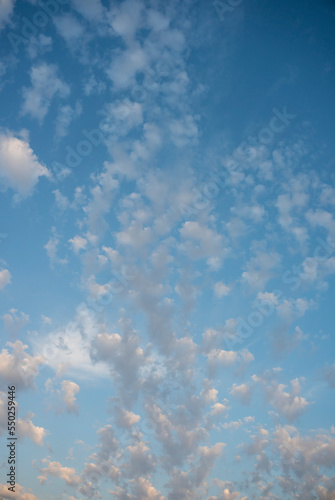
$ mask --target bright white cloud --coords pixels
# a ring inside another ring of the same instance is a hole
[[[31,356],[26,351],[29,345],[24,345],[19,339],[13,343],[8,342],[7,345],[11,348],[11,352],[7,349],[2,349],[0,356],[0,377],[9,385],[14,385],[18,388],[31,388],[35,387],[35,379],[38,374],[40,365],[43,364],[44,360],[42,356]]]
[[[43,440],[47,434],[47,431],[43,427],[35,426],[30,418],[26,417],[22,419],[18,419],[17,424],[17,432],[19,437],[22,438],[29,437],[35,443],[40,446],[43,446]],[[32,417],[34,415],[29,415]]]
[[[0,181],[4,188],[10,188],[17,192],[18,199],[25,198],[31,194],[40,177],[50,177],[48,169],[39,162],[28,142],[26,138],[17,138],[9,131],[5,133],[0,133]]]
[[[69,413],[78,413],[78,409],[76,403],[76,395],[79,391],[80,390],[79,385],[74,382],[67,380],[63,380],[62,383],[62,391],[63,395],[62,397],[64,404],[65,402],[66,411]]]
[[[23,95],[24,101],[22,107],[22,115],[28,114],[35,118],[36,118],[41,125],[49,110],[53,98],[57,95],[61,98],[67,97],[70,93],[70,87],[58,77],[58,70],[57,66],[53,64],[42,63],[34,66],[30,69],[31,87],[25,87],[23,90]]]
[[[230,287],[226,285],[222,282],[216,282],[214,286],[214,291],[215,295],[219,298],[221,298],[224,296],[228,295],[230,291]]]
[[[3,500],[10,500],[14,498],[16,499],[14,500],[38,500],[36,496],[32,493],[25,491],[25,490],[21,485],[17,484],[16,483],[15,492],[14,494],[13,492],[8,490],[8,485],[0,484],[0,495]],[[12,496],[15,495],[14,497]]]
[[[22,312],[20,314],[16,314],[19,312],[13,308],[8,311],[10,312],[3,315],[4,326],[11,336],[15,337],[18,333],[29,321],[29,315]]]
[[[0,270],[0,290],[3,290],[7,285],[11,283],[11,274],[8,269],[4,269]]]
[[[15,0],[1,0],[0,7],[0,29],[2,29],[9,21],[13,12],[15,3]]]
[[[80,477],[76,473],[75,469],[64,466],[60,463],[55,461],[51,462],[47,459],[43,459],[42,462],[47,464],[47,466],[41,469],[41,473],[38,478],[43,485],[47,480],[49,476],[59,478],[63,480],[68,485],[73,487],[80,485]]]

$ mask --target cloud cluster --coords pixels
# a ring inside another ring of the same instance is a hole
[[[8,131],[0,133],[0,181],[4,189],[11,188],[17,193],[17,199],[25,198],[31,194],[40,177],[50,177],[48,169],[39,162],[37,157],[30,146],[26,137],[18,138],[12,132]]]

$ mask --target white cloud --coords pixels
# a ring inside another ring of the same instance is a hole
[[[20,388],[31,388],[35,387],[35,379],[38,374],[39,367],[44,361],[42,356],[32,356],[24,351],[29,347],[18,340],[14,343],[7,342],[7,344],[12,350],[12,354],[6,349],[2,349],[0,356],[0,376],[10,385],[14,385]]]
[[[59,237],[58,236],[55,231],[55,229],[53,226],[52,231],[52,235],[44,246],[46,250],[48,257],[49,258],[51,267],[53,267],[55,263],[56,264],[60,264],[62,265],[67,264],[68,261],[67,258],[62,258],[64,259],[58,257],[58,248],[60,241]]]
[[[0,290],[3,290],[7,285],[11,283],[11,274],[8,269],[4,269],[0,270]]]
[[[224,296],[228,295],[230,291],[230,287],[226,285],[222,282],[216,282],[214,286],[214,291],[215,295],[219,298],[221,298]]]
[[[71,381],[67,380],[63,380],[62,382],[62,386],[63,396],[62,398],[64,402],[66,407],[66,411],[69,413],[77,413],[78,409],[76,403],[76,399],[75,395],[80,391],[79,385]]]
[[[40,34],[36,37],[31,37],[27,46],[27,51],[30,57],[33,59],[44,54],[44,53],[49,52],[52,50],[52,45],[53,41],[51,37],[43,35],[44,34]]]
[[[116,89],[124,89],[135,83],[135,77],[138,72],[144,69],[147,64],[147,56],[145,51],[140,46],[138,42],[134,42],[131,47],[130,47],[114,58],[110,67],[107,71],[107,74],[113,82]]]
[[[281,258],[278,253],[272,252],[256,251],[256,256],[252,258],[249,262],[246,267],[247,270],[242,273],[242,281],[246,282],[252,290],[263,290],[268,280],[274,276],[272,270],[278,266],[280,262]]]
[[[49,171],[45,166],[41,165],[26,139],[20,139],[16,137],[11,132],[7,131],[6,133],[0,133],[0,180],[2,185],[6,188],[11,188],[18,193],[17,199],[25,198],[31,194],[40,177],[44,176],[49,177]]]
[[[22,312],[19,314],[16,313],[19,312],[15,309],[13,308],[9,310],[9,312],[3,315],[4,325],[5,329],[9,332],[9,334],[15,337],[18,333],[29,321],[29,315],[26,314]]]
[[[133,484],[134,492],[134,498],[137,500],[164,500],[164,498],[156,488],[151,484],[149,480],[143,477],[141,477],[136,480],[130,480],[131,484]]]
[[[32,421],[28,416],[23,419],[18,419],[17,426],[17,433],[20,438],[29,437],[32,441],[40,446],[43,446],[43,440],[47,434],[47,431],[43,427],[35,426]],[[30,417],[34,417],[31,414]]]
[[[134,424],[139,422],[141,418],[140,415],[138,415],[134,413],[123,408],[116,407],[114,410],[116,424],[118,427],[125,428],[131,428]]]
[[[133,38],[136,32],[140,27],[143,21],[142,17],[143,5],[141,2],[132,0],[127,0],[117,6],[112,5],[109,15],[109,18],[111,25],[115,31],[115,33],[124,38],[125,41],[130,42]]]
[[[15,0],[1,0],[0,7],[0,29],[2,29],[6,23],[8,23],[11,17],[12,13],[14,9]]]
[[[52,322],[51,318],[48,317],[42,314],[41,317],[42,322],[43,326],[47,325],[51,325],[52,323]]]
[[[23,90],[23,96],[24,100],[22,108],[22,114],[30,114],[33,118],[37,118],[41,125],[49,110],[53,98],[57,94],[62,98],[67,97],[70,93],[70,87],[59,78],[57,74],[58,73],[57,66],[53,64],[41,63],[41,64],[33,66],[30,71],[30,75],[32,86],[28,88],[26,86]]]
[[[73,238],[69,240],[68,240],[71,245],[73,250],[75,254],[78,254],[80,250],[82,250],[86,248],[88,242],[87,239],[82,237],[78,235],[77,235]]]
[[[58,208],[63,211],[67,209],[69,205],[69,201],[67,197],[62,194],[58,189],[57,189],[53,191],[53,193],[55,196],[55,201]]]
[[[85,31],[84,26],[78,21],[74,15],[70,14],[64,14],[61,16],[54,17],[54,22],[56,26],[57,30],[60,34],[72,48],[74,44],[79,43],[83,36]]]
[[[216,257],[223,257],[225,253],[223,246],[223,236],[215,230],[202,223],[195,221],[186,221],[182,226],[180,233],[182,240],[181,247],[190,257],[194,259]]]
[[[244,404],[249,404],[251,397],[251,387],[246,384],[236,385],[238,384],[234,383],[230,391],[231,394],[236,397],[239,398],[243,405]]]
[[[77,101],[73,109],[70,105],[65,105],[60,108],[59,113],[56,120],[56,134],[57,138],[65,137],[68,133],[69,127],[72,121],[80,115],[82,111],[81,102]]]
[[[212,349],[208,354],[208,362],[210,366],[217,365],[219,365],[225,367],[233,365],[237,361],[238,357],[238,353],[235,351],[228,351],[217,349]]]
[[[265,394],[265,398],[276,410],[281,416],[285,417],[288,421],[292,421],[299,417],[306,410],[310,404],[305,398],[300,395],[301,391],[300,381],[304,379],[297,378],[290,381],[291,385],[291,392],[285,392],[286,385],[278,383],[273,377],[274,376],[271,372],[267,372],[263,377],[259,377],[253,374],[252,379],[257,383],[261,383]]]
[[[79,379],[92,379],[92,377],[109,377],[109,370],[105,363],[101,362],[93,362],[90,356],[91,343],[96,336],[99,330],[99,326],[95,321],[95,316],[89,311],[85,305],[78,308],[76,316],[73,321],[68,322],[62,327],[51,332],[43,338],[34,339],[33,344],[36,353],[44,357],[46,364],[55,371],[66,371],[70,376]]]
[[[212,405],[211,414],[212,416],[225,415],[226,415],[231,408],[229,405],[229,401],[226,399],[221,403],[217,402]]]
[[[100,1],[101,0],[94,0],[94,2],[91,0],[72,0],[73,5],[76,10],[80,13],[89,21],[101,21],[104,13],[104,9]]]
[[[77,476],[74,468],[64,467],[61,463],[57,462],[50,462],[46,459],[42,459],[42,462],[49,464],[41,470],[41,474],[38,478],[43,485],[47,480],[48,476],[59,478],[65,481],[66,484],[73,487],[79,485],[81,481],[79,476]]]
[[[15,489],[15,493],[12,493],[14,492],[8,490],[8,485],[0,484],[0,497],[4,500],[12,500],[13,498],[16,500],[38,500],[36,496],[33,494],[26,491],[25,490],[21,485],[17,484],[16,483]]]
[[[174,144],[179,147],[183,147],[189,144],[196,145],[198,136],[199,135],[198,128],[195,118],[191,115],[186,115],[181,119],[177,120],[173,120],[170,125],[170,131],[171,138]]]

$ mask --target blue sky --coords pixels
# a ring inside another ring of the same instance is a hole
[[[0,316],[2,336],[0,363],[1,498],[24,500],[83,500],[93,498],[129,500],[335,500],[334,343],[335,204],[333,118],[335,109],[334,80],[335,4],[330,1],[203,1],[3,0],[0,4]],[[7,386],[17,386],[17,493],[7,491]]]

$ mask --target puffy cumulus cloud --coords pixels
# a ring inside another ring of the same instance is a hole
[[[76,475],[76,471],[74,468],[64,467],[61,463],[54,461],[52,462],[47,459],[42,459],[42,463],[48,464],[45,467],[40,469],[41,474],[37,477],[42,485],[48,480],[48,476],[63,479],[68,486],[75,487],[79,485],[81,481],[80,476]]]
[[[2,0],[0,4],[0,30],[9,22],[14,9],[15,1],[16,0]]]
[[[246,417],[245,416],[243,420],[239,419],[238,421],[232,421],[221,424],[221,427],[224,429],[234,429],[234,430],[238,429],[242,426],[246,424],[248,424],[255,421],[255,418],[250,416]]]
[[[197,451],[197,457],[199,457],[196,465],[192,473],[194,477],[194,483],[196,487],[200,487],[204,482],[206,478],[210,472],[213,466],[215,461],[218,457],[222,455],[223,449],[225,448],[226,444],[222,442],[218,442],[211,446],[200,446]]]
[[[252,257],[249,263],[247,264],[246,269],[242,274],[242,282],[247,283],[249,287],[253,290],[263,290],[267,282],[274,276],[273,271],[279,265],[281,258],[277,253],[273,252],[266,252],[260,250],[256,251],[256,256]]]
[[[300,457],[302,457],[306,466],[306,474],[308,471],[308,465],[320,467],[332,468],[335,460],[335,438],[326,433],[318,432],[311,436],[302,436],[294,426],[290,425],[284,426],[277,426],[273,434],[272,442],[279,452],[284,464],[288,465],[294,469],[298,470],[299,466]]]
[[[13,343],[8,342],[7,345],[11,348],[11,352],[7,349],[2,349],[0,356],[0,377],[5,381],[7,385],[15,385],[18,389],[29,388],[35,388],[35,379],[39,372],[39,366],[44,363],[44,357],[39,355],[33,357],[26,352],[28,345],[24,345],[21,341],[18,340]]]
[[[168,359],[165,364],[168,372],[172,372],[175,373],[176,378],[180,377],[180,380],[191,381],[194,374],[194,370],[196,365],[196,355],[198,351],[197,347],[198,347],[191,337],[182,337],[171,342],[171,348],[172,350]]]
[[[15,337],[18,333],[24,326],[28,324],[29,320],[29,315],[22,312],[17,315],[18,311],[13,308],[7,313],[2,316],[4,323],[5,328],[11,336]]]
[[[281,416],[285,417],[288,421],[292,421],[299,417],[307,409],[310,404],[305,398],[300,395],[301,391],[300,382],[305,380],[303,378],[290,380],[291,386],[291,392],[285,392],[286,385],[283,384],[279,384],[277,380],[273,379],[273,374],[268,373],[261,377],[254,375],[252,377],[253,381],[262,385],[266,401],[272,405],[278,412]]]
[[[69,413],[78,413],[78,409],[76,403],[76,395],[79,391],[80,389],[79,385],[74,382],[67,380],[63,380],[62,383],[62,397],[64,404],[65,402],[66,411]]]
[[[134,42],[132,45],[115,57],[110,67],[107,71],[107,74],[113,82],[115,88],[120,89],[125,89],[132,85],[136,85],[136,75],[145,68],[148,62],[147,55],[138,42]]]
[[[230,288],[229,286],[220,281],[220,282],[215,283],[214,288],[214,294],[217,296],[215,297],[221,298],[229,294],[231,289]]]
[[[291,332],[289,326],[280,326],[282,327],[275,328],[272,334],[272,341],[274,350],[276,354],[287,354],[295,349],[300,345],[303,340],[307,339],[307,335],[304,334],[300,327],[296,326],[293,332]]]
[[[50,177],[48,169],[44,166],[40,164],[29,144],[27,138],[16,138],[12,132],[8,131],[0,133],[0,181],[4,189],[11,188],[17,193],[15,199],[17,200],[28,197],[32,192],[40,177]]]
[[[296,299],[286,299],[282,301],[283,302],[276,307],[277,311],[280,316],[287,322],[289,322],[297,318],[302,317],[305,313],[307,311],[315,305],[314,301],[301,298]]]
[[[178,408],[178,411],[169,411],[163,401],[160,406],[154,402],[148,403],[145,407],[155,438],[162,446],[165,452],[161,459],[161,464],[168,469],[181,466],[190,454],[195,453],[197,448],[202,440],[207,436],[207,431],[202,425],[202,402],[196,397],[190,397],[185,403]]]
[[[126,488],[119,487],[115,490],[108,491],[116,498],[123,500],[164,500],[164,498],[161,494],[151,483],[148,479],[141,477],[137,479],[133,479],[129,481],[129,485],[134,493],[128,493]]]
[[[82,106],[78,100],[73,108],[69,105],[65,105],[60,108],[59,113],[56,120],[56,134],[57,138],[65,137],[68,133],[69,128],[72,121],[80,115],[82,111]]]
[[[328,478],[325,473],[325,469],[332,470],[334,462],[335,446],[334,439],[327,431],[317,432],[315,430],[304,436],[300,434],[295,426],[289,425],[284,426],[277,426],[271,438],[271,444],[274,451],[274,455],[278,460],[278,466],[281,470],[283,474],[272,478],[272,482],[277,482],[285,495],[291,495],[292,491],[295,491],[296,498],[301,499],[305,498],[332,499],[334,494],[335,488],[334,477]]]
[[[25,490],[21,485],[17,484],[16,483],[15,489],[15,493],[12,493],[14,492],[8,490],[8,485],[0,484],[0,497],[4,500],[12,500],[10,499],[19,500],[38,500],[36,496],[33,494],[26,491]]]
[[[104,217],[108,214],[113,200],[117,192],[119,185],[118,181],[113,174],[112,169],[106,162],[103,171],[96,176],[96,182],[90,191],[90,198],[83,208],[86,216],[86,222],[88,229],[92,235],[101,236],[108,227]]]
[[[140,415],[138,415],[121,407],[117,406],[116,405],[113,412],[115,417],[115,422],[118,427],[128,429],[132,427],[135,424],[139,422],[141,418]]]
[[[129,457],[127,461],[127,473],[128,477],[132,478],[140,476],[144,476],[152,474],[154,470],[156,465],[156,461],[150,453],[150,448],[144,442],[140,442],[133,445],[127,446],[127,452],[129,453]]]
[[[262,221],[266,213],[264,207],[258,204],[255,204],[251,206],[245,205],[237,207],[232,207],[231,210],[232,213],[237,215],[242,218],[249,219],[256,223]]]
[[[247,497],[245,496],[242,497],[240,492],[236,491],[234,491],[234,487],[232,483],[229,481],[217,480],[219,479],[214,479],[214,482],[218,487],[220,491],[220,495],[219,497],[215,496],[211,496],[206,499],[209,500],[247,500]]]
[[[84,250],[86,247],[88,242],[86,238],[85,238],[81,236],[77,235],[73,238],[68,240],[71,245],[73,250],[75,254],[78,254],[80,250]]]
[[[67,97],[70,93],[70,87],[57,76],[58,71],[57,66],[53,64],[42,63],[34,66],[30,69],[31,87],[24,87],[23,92],[24,101],[22,107],[22,114],[28,114],[37,119],[41,125],[49,110],[52,100],[56,94],[61,98]]]
[[[93,341],[97,336],[100,331],[101,326],[97,321],[95,315],[83,304],[77,309],[75,318],[59,328],[50,332],[50,333],[42,338],[32,340],[35,353],[40,356],[43,356],[45,363],[56,372],[60,371],[65,372],[70,376],[82,379],[90,379],[97,377],[107,378],[110,374],[106,364],[98,361],[93,362],[90,355],[91,345]]]
[[[285,186],[285,190],[289,192],[279,195],[275,204],[276,207],[279,213],[278,222],[285,230],[293,235],[297,239],[300,244],[304,244],[308,239],[308,233],[305,227],[299,224],[297,220],[297,216],[300,215],[307,205],[309,198],[308,190],[309,186],[309,180],[306,175],[300,173],[296,178],[292,178],[290,183]]]
[[[153,242],[154,236],[151,228],[143,225],[140,221],[133,221],[126,230],[122,231],[117,234],[117,240],[120,245],[128,245],[134,247],[140,248],[149,244]]]
[[[235,318],[231,318],[226,320],[224,326],[219,329],[209,328],[202,334],[202,347],[204,352],[208,352],[213,349],[220,349],[226,340],[233,339],[237,336],[237,330],[238,322]]]
[[[217,349],[213,349],[207,354],[209,366],[212,367],[219,365],[223,367],[227,367],[232,365],[235,364],[238,358],[238,353],[235,351],[228,351]]]
[[[102,460],[107,461],[118,451],[119,447],[119,442],[116,437],[114,429],[111,425],[107,425],[104,427],[99,429],[97,432],[100,444],[97,456],[98,461]]]
[[[211,413],[212,416],[216,416],[227,415],[232,406],[229,405],[229,401],[226,399],[224,399],[222,403],[216,402],[212,405],[210,414]]]
[[[116,34],[124,39],[128,44],[132,41],[137,31],[143,24],[143,13],[144,7],[142,2],[134,0],[128,0],[118,5],[112,5],[109,14],[109,21]]]
[[[61,259],[58,255],[58,248],[60,243],[60,239],[56,232],[54,226],[52,229],[52,234],[49,239],[47,243],[44,245],[47,255],[49,259],[51,268],[56,264],[64,265],[68,263],[68,261],[66,257]]]
[[[140,339],[132,328],[131,322],[129,318],[124,317],[119,320],[119,324],[122,330],[122,335],[105,333],[97,335],[92,345],[91,352],[91,358],[95,361],[102,361],[108,364],[111,369],[111,374],[118,386],[121,390],[120,395],[122,398],[132,400],[137,394],[144,380],[140,376],[140,369],[145,365],[146,357],[140,345]]]
[[[204,399],[205,403],[213,402],[217,401],[218,390],[213,387],[213,381],[208,379],[204,379],[202,382],[203,389],[201,391],[200,396]]]
[[[169,482],[166,484],[168,491],[167,498],[170,500],[176,500],[180,499],[185,500],[190,500],[194,498],[203,498],[203,495],[207,489],[206,478],[212,470],[215,461],[222,453],[225,443],[219,442],[210,447],[206,446],[197,447],[196,455],[197,459],[192,463],[188,472],[176,468],[172,469]]]
[[[39,35],[35,37],[33,36],[30,38],[26,48],[28,54],[31,59],[35,59],[36,57],[44,55],[47,52],[51,52],[52,48],[53,41],[51,37],[44,35],[40,33]]]
[[[164,498],[156,488],[152,485],[148,479],[141,477],[137,480],[131,480],[130,483],[133,484],[134,499],[139,500],[164,500]]]
[[[58,32],[64,39],[71,48],[78,46],[82,41],[85,33],[85,29],[82,23],[78,21],[74,15],[68,13],[60,16],[54,17],[54,21],[56,28]]]
[[[89,21],[94,22],[101,21],[104,13],[104,9],[102,3],[98,0],[93,2],[90,0],[72,0],[72,3],[75,9],[84,17]]]
[[[321,259],[315,256],[313,257],[306,257],[302,264],[302,268],[300,273],[297,279],[299,284],[302,283],[305,287],[312,286],[322,290],[327,289],[328,285],[327,282],[323,281],[327,276],[335,272],[335,258],[332,257]]]
[[[226,367],[232,366],[239,362],[243,363],[245,365],[255,359],[253,355],[247,348],[239,352],[230,350],[230,351],[219,349],[212,349],[206,354],[208,361],[208,368],[212,371],[219,367],[228,368]]]
[[[182,239],[181,247],[187,254],[187,255],[193,259],[216,257],[222,258],[225,254],[223,246],[223,236],[214,229],[211,228],[206,225],[196,221],[185,221],[180,230],[180,235]]]
[[[195,118],[191,115],[186,115],[181,119],[177,120],[173,120],[170,125],[170,132],[172,141],[175,145],[179,147],[183,147],[189,144],[193,144],[193,145],[197,143],[197,138],[199,133],[197,125]]]
[[[7,285],[11,283],[11,274],[8,269],[4,269],[0,270],[0,290],[3,290]]]
[[[53,193],[55,196],[55,201],[56,205],[59,210],[64,211],[69,207],[69,202],[68,198],[61,193],[58,189],[57,189],[53,191]]]
[[[35,426],[32,421],[28,416],[23,419],[18,419],[17,426],[17,432],[19,437],[22,438],[28,437],[35,443],[40,446],[43,446],[43,440],[47,434],[47,431],[43,427]],[[30,415],[31,418],[35,415]]]
[[[259,432],[257,435],[253,435],[251,436],[252,442],[246,445],[245,448],[246,452],[248,455],[259,454],[268,446],[269,442],[269,432],[265,429],[261,428],[260,430],[259,428]]]
[[[104,111],[104,117],[102,130],[107,133],[112,134],[117,134],[117,137],[127,135],[131,129],[139,127],[143,124],[143,108],[141,104],[136,102],[130,101],[127,97],[125,99],[106,104]],[[153,131],[153,125],[148,124],[144,124],[143,127],[150,135],[150,126],[152,135]]]
[[[238,398],[241,402],[243,404],[249,404],[251,399],[252,389],[250,385],[244,384],[237,385],[236,383],[233,383],[233,385],[230,391],[230,392],[233,396]]]

